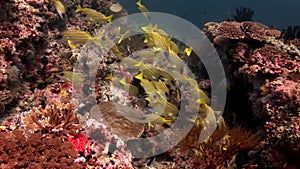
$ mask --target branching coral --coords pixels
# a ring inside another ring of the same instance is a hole
[[[25,129],[26,130],[30,132],[41,131],[48,133],[57,133],[65,135],[71,133],[78,133],[81,128],[81,126],[77,117],[77,115],[74,109],[74,105],[71,103],[61,103],[57,101],[49,101],[46,106],[45,109],[39,108],[34,108],[31,110],[25,113],[25,114],[22,118],[22,123]]]
[[[186,157],[191,156],[187,159],[192,167],[209,168],[215,168],[217,167],[222,168],[234,165],[235,161],[234,159],[239,151],[248,150],[257,150],[260,146],[259,138],[257,134],[254,134],[247,130],[239,126],[234,128],[230,129],[225,128],[225,126],[220,126],[213,134],[209,139],[202,143],[198,142],[199,129],[194,128],[189,134],[177,147],[178,147],[175,152],[171,151],[171,155],[179,161],[182,161],[177,158],[182,158],[182,155],[186,154]],[[183,152],[183,153],[179,155],[177,151]],[[193,152],[195,155],[187,155]]]
[[[23,136],[23,131],[19,129],[11,132],[0,132],[0,143],[1,141],[0,150],[0,168],[4,169],[23,168],[30,168],[34,169],[41,168],[53,168],[80,169],[84,167],[80,164],[73,162],[77,156],[77,152],[71,149],[71,144],[67,142],[63,142],[60,138],[48,138],[40,132],[29,135],[26,138],[24,134]]]
[[[254,14],[254,11],[249,8],[241,7],[240,8],[235,10],[235,14],[231,14],[230,18],[227,19],[227,21],[235,21],[240,22],[247,21],[251,21]]]

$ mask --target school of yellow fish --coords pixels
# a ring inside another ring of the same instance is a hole
[[[116,45],[113,45],[112,51],[117,54],[121,66],[124,71],[134,69],[136,73],[131,81],[123,73],[123,77],[113,76],[112,73],[104,79],[111,81],[115,87],[126,89],[131,96],[143,95],[143,98],[147,101],[149,109],[152,112],[144,116],[152,121],[148,123],[149,127],[153,127],[157,124],[170,126],[175,121],[178,114],[181,98],[179,90],[179,83],[184,86],[192,95],[199,96],[199,99],[195,101],[195,105],[199,106],[199,113],[202,119],[191,119],[197,125],[202,126],[206,123],[216,124],[215,112],[209,105],[210,100],[203,90],[200,89],[196,80],[190,76],[186,67],[183,59],[190,56],[192,52],[192,47],[186,47],[183,49],[168,35],[166,31],[159,28],[157,24],[151,24],[141,28],[145,34],[143,43],[147,44],[148,48],[145,50],[137,51],[129,57],[124,57],[124,55],[119,49],[117,45],[122,42],[129,33],[129,31],[122,33],[122,29],[119,27],[112,31],[115,36],[119,38]],[[100,43],[100,39],[104,36],[105,32],[100,32],[94,38],[90,33],[77,30],[67,30],[61,33],[69,46],[73,49],[80,45],[85,45],[88,41],[100,46],[105,45]],[[79,4],[75,12],[85,14],[88,20],[97,24],[104,24],[112,21],[112,15],[107,16],[93,9],[87,8],[83,8]],[[52,0],[53,3],[61,19],[65,11],[62,3],[58,0]],[[147,19],[150,20],[149,10],[138,0],[136,3],[138,8]],[[64,79],[71,81],[73,75],[69,71],[65,71]],[[113,42],[106,38],[105,44]],[[138,84],[132,84],[133,81],[138,82]],[[78,79],[77,82],[82,82],[82,79]],[[206,121],[202,118],[206,116]]]

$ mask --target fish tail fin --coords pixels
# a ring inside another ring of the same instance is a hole
[[[135,3],[139,6],[141,6],[141,0],[139,0]]]
[[[92,39],[93,41],[96,45],[101,46],[101,40],[104,34],[104,31],[99,33]]]
[[[111,72],[106,78],[105,76],[105,80],[110,80],[111,82],[113,78],[113,74]]]
[[[78,4],[77,9],[76,8],[75,12],[81,12],[83,8],[82,8],[80,4]]]
[[[72,41],[68,40],[67,41],[68,45],[72,48],[70,49],[75,49],[76,48],[76,44],[73,44]]]
[[[107,22],[111,22],[113,15],[110,15],[106,17]]]

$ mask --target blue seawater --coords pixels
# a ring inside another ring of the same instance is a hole
[[[175,15],[183,18],[191,22],[200,28],[203,28],[203,25],[207,22],[214,21],[219,22],[224,20],[230,16],[230,13],[235,12],[235,9],[241,7],[245,7],[255,11],[253,18],[253,22],[254,21],[260,22],[270,26],[273,25],[278,29],[283,29],[290,25],[300,25],[300,18],[299,20],[300,12],[300,0],[207,0],[209,1],[201,0],[142,0],[142,4],[143,4],[148,8],[150,12],[162,12]],[[136,0],[118,0],[130,14],[139,12],[135,4]]]

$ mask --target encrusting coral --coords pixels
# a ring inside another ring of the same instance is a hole
[[[34,169],[51,168],[80,169],[84,167],[80,164],[74,162],[77,157],[77,152],[71,149],[72,144],[67,142],[63,142],[60,138],[54,137],[49,138],[41,132],[35,133],[25,136],[23,130],[18,129],[11,132],[0,132],[0,140],[1,144],[0,147],[0,168],[3,169],[23,168]]]

